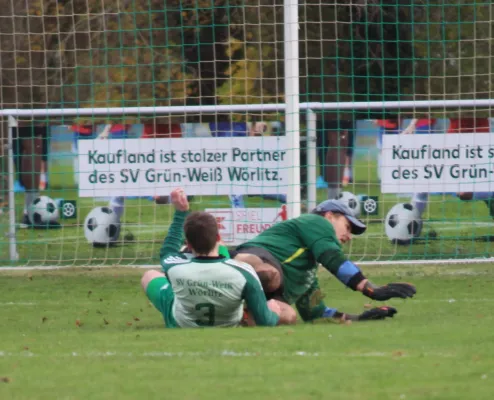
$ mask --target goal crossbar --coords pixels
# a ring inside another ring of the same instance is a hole
[[[168,106],[146,107],[69,108],[57,109],[53,108],[41,109],[8,109],[0,110],[0,117],[36,117],[91,116],[122,115],[154,115],[177,114],[197,114],[255,112],[282,112],[286,110],[286,103],[268,103],[266,104],[228,105],[194,106]],[[481,107],[494,107],[494,99],[465,99],[463,100],[434,100],[412,101],[385,101],[363,102],[310,102],[300,103],[300,110],[329,110],[402,109],[430,109],[470,107],[474,108]]]

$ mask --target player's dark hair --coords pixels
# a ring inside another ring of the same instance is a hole
[[[206,212],[201,212],[197,211],[189,214],[186,219],[184,225],[184,231],[187,242],[193,251],[198,254],[206,254],[212,251],[216,245],[218,236],[218,229],[217,222],[214,216]]]

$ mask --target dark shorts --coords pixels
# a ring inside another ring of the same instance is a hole
[[[284,288],[284,281],[283,268],[281,263],[267,250],[263,248],[255,246],[248,246],[244,247],[241,247],[229,252],[232,259],[238,254],[251,254],[256,256],[260,258],[263,262],[268,264],[272,266],[279,272],[281,280],[279,288],[276,291],[268,293],[265,292],[267,300],[275,299],[283,302],[287,303],[283,296]]]

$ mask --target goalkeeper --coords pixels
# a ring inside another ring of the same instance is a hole
[[[232,255],[234,259],[250,264],[257,272],[267,297],[277,299],[290,305],[294,303],[303,321],[310,321],[320,318],[333,318],[339,320],[353,320],[382,319],[393,316],[397,311],[391,307],[380,307],[369,310],[359,315],[347,314],[326,306],[322,299],[317,277],[317,267],[319,263],[345,285],[355,291],[359,291],[371,299],[381,301],[397,298],[412,298],[417,291],[413,285],[406,283],[393,283],[383,286],[376,286],[368,280],[357,266],[345,257],[341,245],[351,240],[353,234],[358,235],[365,232],[366,226],[359,220],[355,218],[352,211],[338,200],[326,200],[318,205],[311,214],[306,214],[274,225],[261,233],[253,239],[239,246]]]
[[[253,316],[257,325],[266,326],[273,326],[278,324],[282,310],[277,300],[267,301],[260,282],[254,270],[248,264],[228,259],[218,254],[219,237],[216,219],[210,213],[200,212],[188,214],[189,204],[186,196],[182,189],[176,189],[171,192],[171,200],[176,210],[173,220],[160,252],[161,265],[165,274],[152,270],[145,273],[141,280],[142,287],[150,301],[162,314],[167,328],[177,327],[238,326],[242,321],[244,311],[243,307],[244,299],[248,310]],[[185,254],[180,252],[184,232],[188,244],[192,250],[194,257],[190,258]]]

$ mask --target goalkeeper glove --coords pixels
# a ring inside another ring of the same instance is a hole
[[[366,296],[374,300],[383,301],[387,300],[391,298],[406,298],[413,297],[416,293],[416,289],[413,285],[406,283],[390,283],[386,285],[377,287],[373,285],[369,282],[367,282],[362,292]]]
[[[379,307],[368,310],[359,315],[357,320],[359,321],[376,320],[380,320],[384,319],[388,317],[392,318],[397,312],[396,308],[383,306],[384,307]]]
[[[339,312],[335,309],[326,308],[326,310],[322,316],[324,318],[331,318],[338,321],[342,322],[349,321],[359,321],[378,320],[382,320],[388,317],[391,318],[397,313],[396,309],[392,307],[383,306],[368,310],[358,315]]]

